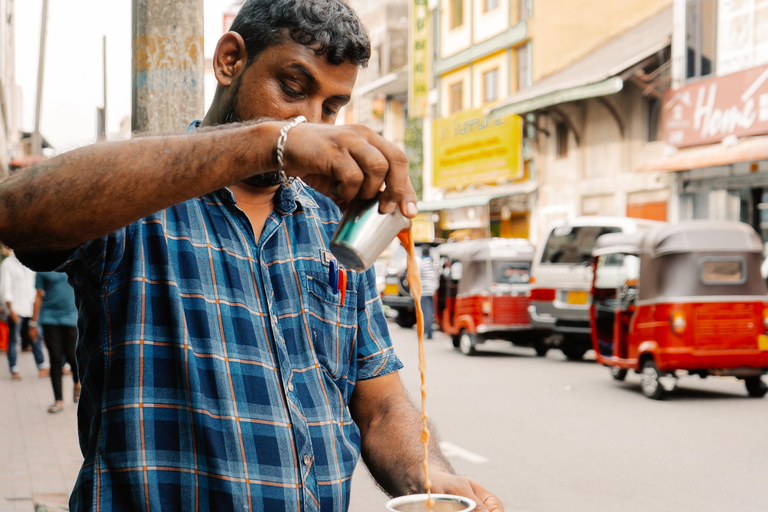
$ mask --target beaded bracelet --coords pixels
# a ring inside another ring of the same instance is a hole
[[[303,115],[297,117],[290,122],[286,124],[281,128],[279,137],[277,143],[277,151],[278,169],[283,185],[287,185],[291,182],[285,172],[284,151],[288,133],[292,128],[308,120]]]

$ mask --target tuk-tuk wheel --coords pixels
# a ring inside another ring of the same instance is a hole
[[[628,373],[626,369],[622,369],[618,367],[614,366],[613,365],[610,369],[611,375],[614,380],[620,381],[624,381]]]
[[[641,381],[641,385],[643,393],[646,397],[657,400],[662,399],[665,391],[659,379],[660,376],[659,371],[653,359],[648,359],[642,364]]]
[[[474,355],[476,352],[475,348],[477,343],[476,336],[467,332],[464,330],[462,330],[459,336],[459,349],[461,353],[465,355],[470,356]]]
[[[768,388],[760,376],[744,378],[747,390],[750,397],[760,398],[765,396],[768,392]]]
[[[549,349],[549,345],[547,344],[545,340],[541,339],[534,342],[533,346],[538,357],[545,357]]]

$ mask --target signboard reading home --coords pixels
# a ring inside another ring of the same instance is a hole
[[[433,186],[439,188],[458,188],[477,183],[492,184],[521,179],[524,174],[522,159],[522,119],[516,115],[499,116],[485,114],[481,108],[476,110],[458,113],[446,118],[436,119],[433,123]]]
[[[768,66],[761,66],[729,75],[699,81],[679,89],[666,92],[664,99],[664,139],[668,144],[679,148],[720,142],[726,137],[731,136],[740,137],[754,135],[768,134]]]

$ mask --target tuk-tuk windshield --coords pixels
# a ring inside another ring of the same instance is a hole
[[[604,234],[620,232],[620,227],[592,226],[562,226],[554,229],[548,238],[541,259],[541,264],[579,264],[591,261],[591,254],[598,237]]]
[[[493,261],[493,282],[499,284],[527,284],[530,280],[530,264],[525,262],[517,262]]]

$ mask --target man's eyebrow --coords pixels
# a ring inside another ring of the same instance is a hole
[[[291,63],[288,67],[293,70],[298,72],[304,76],[308,80],[310,87],[318,87],[319,83],[317,79],[308,68],[300,63]],[[349,95],[335,95],[328,99],[330,99],[346,103],[350,102],[351,96]]]

